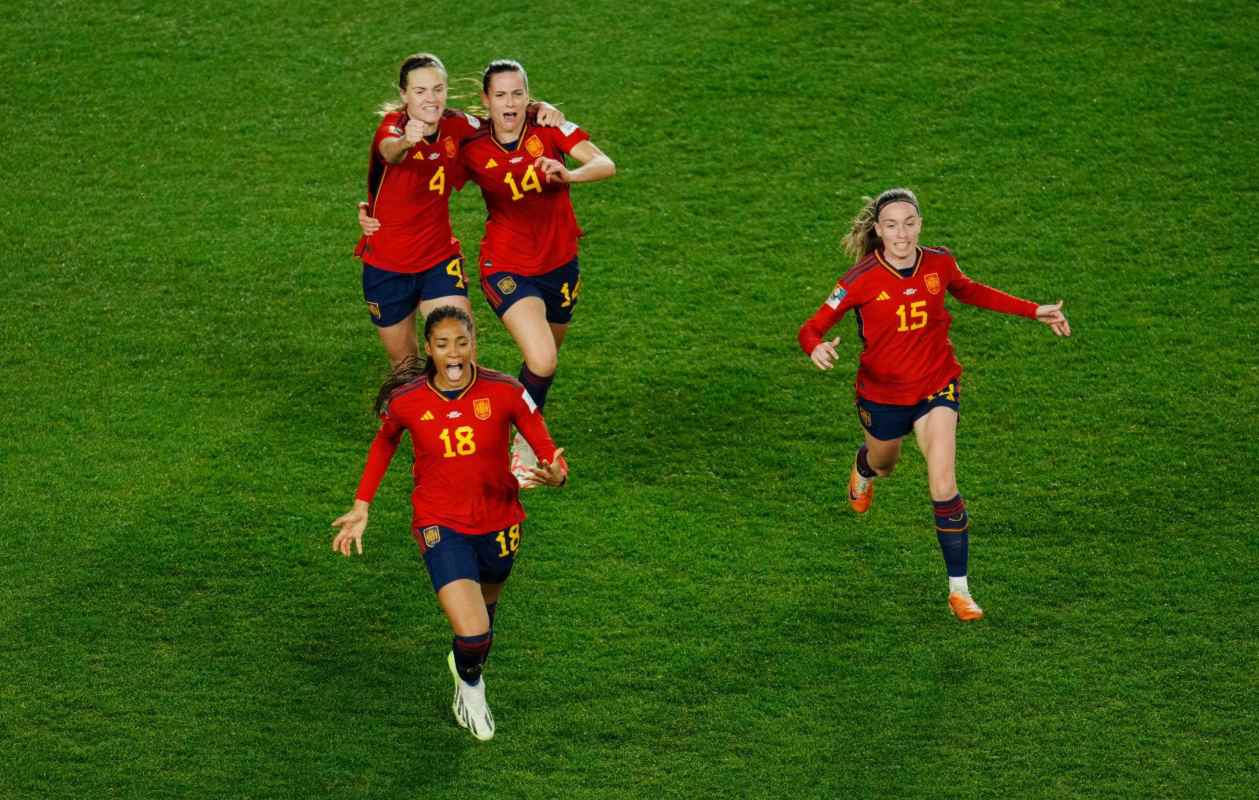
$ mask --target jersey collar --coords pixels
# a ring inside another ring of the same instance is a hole
[[[913,266],[913,272],[907,277],[902,275],[899,270],[891,265],[883,258],[881,249],[876,249],[874,253],[878,262],[898,278],[909,279],[916,277],[922,261],[923,251],[919,245],[916,249],[916,254]]]
[[[516,139],[513,147],[509,149],[499,142],[493,134],[492,129],[490,139],[497,147],[505,153],[514,153],[520,149],[520,145],[524,140],[529,129],[529,124],[526,120],[517,139]]]

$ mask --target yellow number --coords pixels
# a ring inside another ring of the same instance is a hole
[[[561,307],[565,308],[570,306],[577,301],[581,288],[581,280],[579,278],[570,291],[568,282],[564,282],[561,287],[560,291],[564,298]]]
[[[522,191],[528,191],[532,190],[541,193],[542,191],[541,183],[533,165],[529,165],[522,179],[521,185]]]
[[[446,265],[446,273],[457,280],[455,288],[464,288],[466,279],[462,269],[462,259],[454,259]]]
[[[454,442],[452,443],[450,429],[444,428],[439,435],[445,447],[444,457],[451,458],[461,455],[470,455],[476,452],[476,446],[473,440],[474,430],[469,426],[462,426],[454,429]]]
[[[535,171],[533,165],[529,165],[522,178],[519,188],[516,183],[514,177],[510,172],[505,175],[504,182],[508,184],[512,192],[512,199],[517,202],[525,197],[524,192],[532,190],[541,193],[542,189],[539,177]]]
[[[926,326],[928,317],[925,308],[927,301],[914,301],[909,307],[909,320],[906,319],[906,305],[899,306],[896,313],[900,321],[898,332],[903,332],[920,329]]]
[[[497,534],[496,540],[500,545],[500,557],[505,557],[515,554],[519,550],[521,540],[520,525],[516,524],[510,528]]]
[[[445,184],[444,166],[439,166],[428,184],[429,189],[439,194],[444,194]]]

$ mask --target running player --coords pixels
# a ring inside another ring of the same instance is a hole
[[[557,359],[582,288],[577,245],[582,232],[576,221],[569,194],[569,184],[604,180],[615,175],[615,163],[590,141],[588,133],[569,121],[554,128],[537,127],[525,110],[530,97],[525,69],[513,60],[492,61],[483,72],[481,98],[491,123],[476,133],[460,151],[466,174],[480,186],[489,213],[479,254],[480,282],[487,300],[516,342],[524,359],[518,376],[539,408],[543,408],[557,368]],[[524,484],[536,457],[519,435],[513,443],[513,471]],[[566,155],[580,166],[566,167]]]
[[[449,306],[434,309],[425,320],[426,365],[392,373],[375,402],[382,424],[371,445],[352,509],[332,522],[338,530],[331,549],[349,557],[352,549],[361,554],[369,507],[405,430],[410,434],[414,450],[414,476],[412,534],[418,543],[440,604],[454,631],[452,648],[447,660],[456,687],[452,709],[458,723],[482,741],[493,737],[495,726],[486,698],[483,670],[492,643],[495,608],[521,544],[525,514],[520,502],[518,481],[509,468],[509,443],[514,425],[536,450],[541,462],[525,478],[529,485],[561,486],[567,481],[567,467],[529,393],[514,378],[476,365],[472,319],[461,309]]]
[[[856,512],[866,513],[873,499],[875,478],[890,475],[900,456],[902,439],[912,430],[926,461],[936,528],[949,579],[949,608],[961,621],[981,620],[983,611],[970,595],[967,579],[969,517],[955,477],[956,433],[960,404],[960,366],[947,335],[951,320],[943,299],[946,292],[964,303],[1044,322],[1059,336],[1070,336],[1070,328],[1059,303],[1039,306],[971,280],[961,272],[952,254],[943,247],[920,247],[918,242],[922,221],[917,197],[907,189],[895,187],[868,201],[842,243],[856,264],[842,276],[826,301],[799,330],[798,343],[820,370],[833,368],[840,338],[826,341],[827,332],[852,308],[863,345],[856,381],[856,406],[866,441],[857,451],[849,482],[849,503]]]

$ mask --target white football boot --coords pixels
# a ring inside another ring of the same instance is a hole
[[[521,434],[517,432],[514,437],[511,450],[511,470],[522,488],[531,475],[530,468],[538,466],[538,462],[535,452]]]
[[[494,720],[487,703],[485,681],[483,676],[474,687],[469,685],[458,674],[453,651],[448,654],[448,665],[455,684],[452,711],[457,722],[460,726],[469,730],[475,738],[481,741],[487,741],[493,738],[495,730]]]

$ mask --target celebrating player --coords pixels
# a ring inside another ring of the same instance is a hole
[[[360,204],[360,222],[370,214],[376,224],[360,239],[355,253],[363,261],[363,295],[393,368],[418,357],[415,317],[417,306],[422,317],[436,307],[450,305],[471,314],[459,241],[452,234],[449,213],[450,194],[465,182],[457,155],[462,142],[475,133],[484,121],[447,107],[447,73],[441,61],[430,53],[410,55],[400,66],[398,83],[400,102],[387,104],[372,143],[368,177],[368,201]],[[564,115],[543,102],[536,107],[540,124],[561,124]]]
[[[615,165],[576,124],[567,121],[556,128],[538,127],[528,109],[529,97],[526,70],[514,60],[492,61],[483,72],[481,100],[489,115],[490,125],[477,131],[460,151],[461,162],[468,175],[480,186],[489,212],[480,251],[480,277],[485,296],[520,348],[524,360],[518,375],[540,409],[544,407],[557,368],[557,358],[582,287],[578,259],[578,240],[582,233],[573,212],[568,184],[603,180],[615,175]],[[523,486],[536,457],[525,439],[517,435],[512,448],[512,468]],[[581,165],[569,170],[564,156],[570,156]],[[371,219],[362,219],[366,233],[375,230]]]
[[[544,406],[557,366],[557,357],[581,290],[578,250],[579,229],[569,195],[569,184],[604,180],[615,175],[615,164],[590,139],[587,133],[569,121],[556,128],[534,127],[526,115],[529,92],[526,72],[518,62],[496,59],[483,70],[481,99],[489,114],[490,125],[472,137],[461,152],[462,164],[481,188],[488,212],[479,260],[481,285],[487,300],[515,340],[524,358],[519,377],[540,409]],[[536,457],[519,435],[513,444],[513,472],[524,482]],[[581,165],[569,170],[564,157],[572,156]]]
[[[951,319],[944,302],[945,291],[964,303],[1045,322],[1058,336],[1070,336],[1070,328],[1059,303],[1039,306],[974,281],[961,272],[952,254],[943,247],[920,247],[918,242],[922,219],[917,198],[909,189],[893,188],[868,201],[842,243],[856,264],[843,275],[821,308],[799,329],[798,342],[820,370],[833,368],[840,338],[826,341],[827,332],[851,309],[856,309],[858,332],[863,344],[856,381],[856,409],[866,437],[856,454],[848,489],[850,506],[859,514],[867,511],[874,495],[874,478],[890,475],[900,456],[902,438],[912,430],[926,461],[937,534],[949,577],[948,605],[960,621],[981,620],[984,612],[971,597],[967,581],[969,517],[955,477],[956,434],[960,402],[960,367],[947,335]]]
[[[414,362],[404,372],[395,371],[382,387],[375,404],[383,422],[372,443],[352,509],[332,522],[338,530],[331,549],[349,557],[352,546],[360,555],[370,504],[405,430],[410,433],[414,451],[413,531],[439,600],[455,634],[447,662],[456,684],[452,709],[458,723],[482,741],[494,735],[494,721],[486,701],[483,668],[492,644],[495,607],[521,545],[524,514],[516,477],[510,472],[508,449],[513,424],[535,449],[542,461],[527,474],[528,485],[562,486],[569,471],[529,393],[512,377],[476,365],[474,332],[471,317],[462,309],[444,305],[427,316],[424,333],[427,362],[421,370]]]

